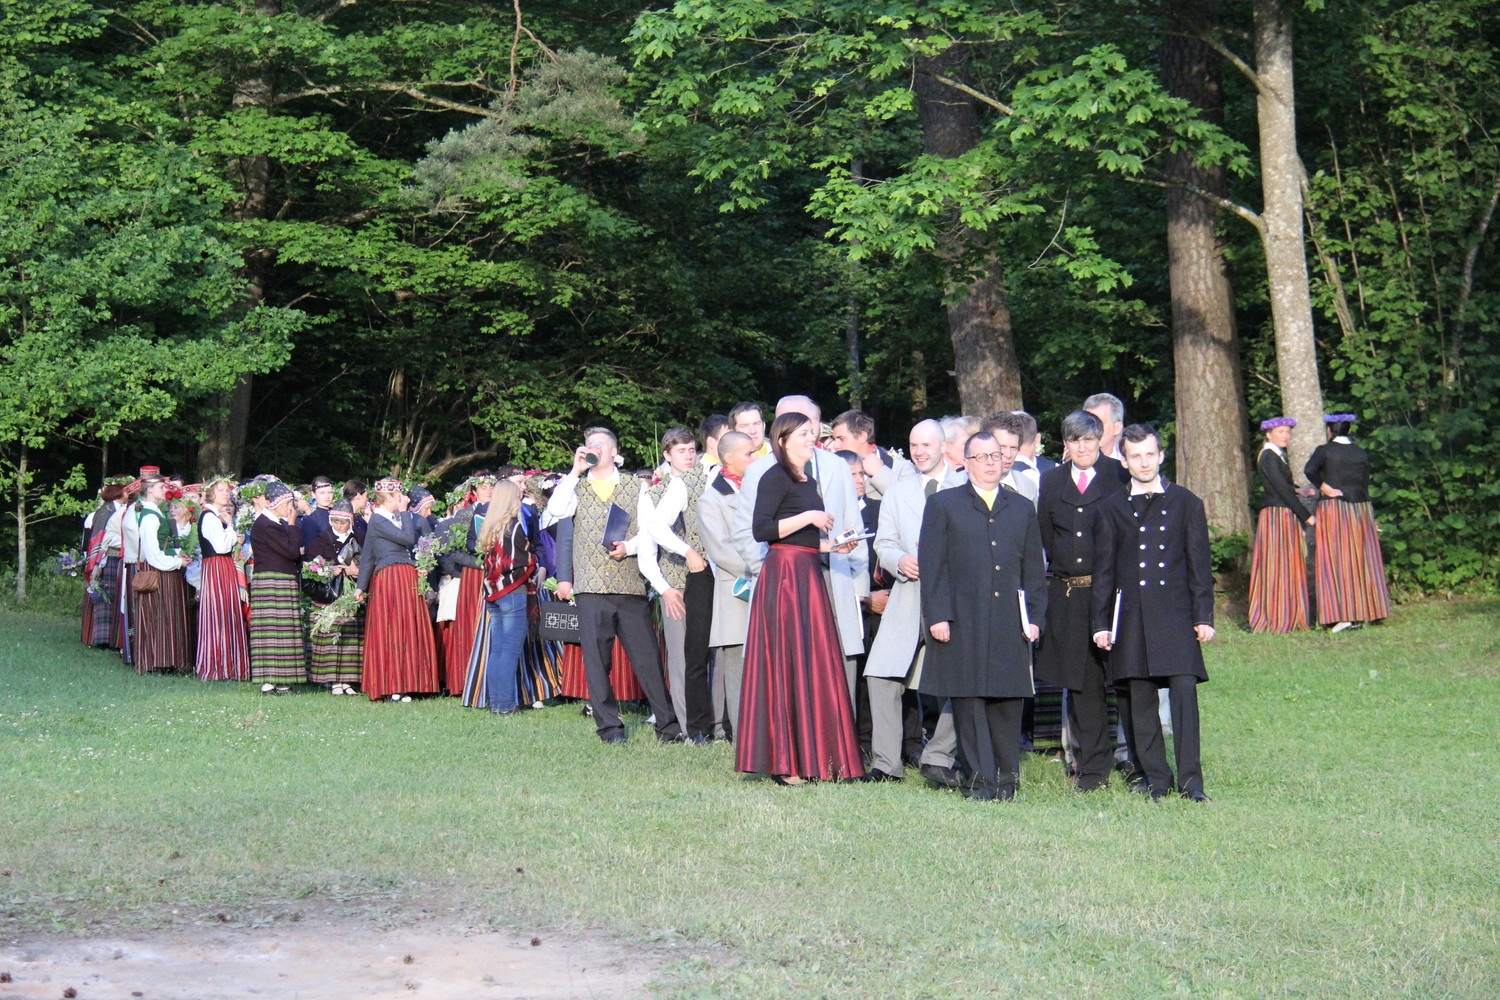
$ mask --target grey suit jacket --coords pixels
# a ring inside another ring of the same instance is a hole
[[[893,580],[890,597],[863,671],[869,677],[904,679],[909,675],[923,641],[920,581],[902,575],[898,567],[902,556],[918,557],[918,543],[926,500],[925,477],[917,475],[897,482],[882,502],[874,548],[879,564]],[[968,479],[962,471],[949,470],[938,488],[947,489],[963,485]]]
[[[732,540],[733,522],[742,497],[720,476],[715,476],[698,500],[699,538],[707,557],[714,566],[716,580],[713,613],[709,643],[712,647],[738,646],[745,643],[748,624],[749,603],[732,595],[732,587],[737,578],[753,576]],[[721,486],[732,491],[725,494]]]
[[[845,656],[856,656],[864,652],[862,598],[869,596],[868,545],[862,541],[848,554],[830,553],[827,576],[842,648]],[[819,449],[814,452],[815,470],[825,509],[834,516],[833,535],[851,528],[864,528],[853,477],[849,465],[832,453]],[[739,505],[734,517],[733,542],[748,567],[757,575],[764,560],[766,545],[753,538],[752,521],[759,481],[776,460],[773,453],[758,459],[747,469],[742,486]]]

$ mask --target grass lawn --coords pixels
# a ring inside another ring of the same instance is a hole
[[[1028,759],[1015,804],[977,804],[920,783],[783,788],[734,775],[730,748],[659,747],[636,715],[628,746],[603,747],[576,708],[565,705],[502,719],[434,699],[399,706],[320,695],[262,698],[254,687],[134,675],[113,654],[81,648],[75,621],[0,610],[0,926],[6,936],[238,911],[286,898],[399,899],[444,892],[496,927],[596,928],[675,951],[667,988],[692,997],[1500,997],[1500,601],[1489,599],[1399,607],[1392,624],[1339,635],[1257,636],[1227,627],[1207,650],[1211,682],[1201,689],[1208,805],[1147,801],[1118,787],[1084,797],[1068,792],[1058,764]]]

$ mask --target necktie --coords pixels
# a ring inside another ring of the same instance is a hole
[[[1076,484],[1080,494],[1085,493],[1087,488],[1087,479],[1086,472],[1081,469],[1078,473]]]
[[[925,485],[924,492],[926,497],[932,497],[938,490],[938,484],[936,480],[929,479]]]

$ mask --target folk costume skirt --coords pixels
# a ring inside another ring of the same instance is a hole
[[[394,564],[376,571],[370,585],[365,620],[365,639],[361,688],[371,701],[395,694],[435,693],[439,691],[439,674],[432,626],[425,601],[416,591],[417,570],[412,564]]]
[[[247,628],[241,607],[238,570],[231,555],[212,555],[203,559],[197,615],[198,634],[196,673],[200,680],[248,681],[250,677],[249,642]]]
[[[568,643],[563,646],[560,669],[561,675],[559,692],[562,696],[588,700],[589,694],[581,646],[575,643]],[[624,651],[622,644],[616,639],[612,648],[610,678],[610,684],[617,701],[643,701],[646,696]]]
[[[1367,622],[1386,618],[1389,613],[1389,598],[1382,555],[1372,507],[1368,502],[1351,503],[1336,499],[1321,499],[1317,505],[1315,531],[1315,567],[1319,624],[1330,625],[1342,622]]]
[[[366,615],[362,612],[352,619],[339,625],[331,632],[324,633],[310,630],[310,651],[309,681],[319,684],[358,684],[362,680]],[[326,606],[315,602],[311,605],[314,611]],[[354,582],[346,578],[344,586],[353,588]]]
[[[92,622],[92,632],[88,644],[98,647],[119,649],[121,645],[122,620],[118,611],[121,576],[121,560],[119,556],[108,556],[102,561],[97,588],[102,597],[94,606]]]
[[[135,644],[133,659],[137,673],[192,671],[194,662],[193,639],[187,604],[187,586],[181,570],[159,572],[159,585],[155,591],[136,595]]]
[[[1282,634],[1308,629],[1308,603],[1305,540],[1302,526],[1292,511],[1282,507],[1265,507],[1259,511],[1252,560],[1249,588],[1249,623],[1252,631]]]
[[[562,694],[562,667],[564,643],[544,640],[540,635],[541,613],[541,601],[548,599],[541,594],[529,594],[527,602],[527,638],[522,652],[519,695],[523,704],[532,705]],[[614,688],[619,698],[620,688],[617,684]],[[633,679],[633,671],[628,671]]]
[[[459,578],[456,610],[454,620],[444,635],[444,687],[450,696],[459,696],[464,690],[476,636],[482,629],[483,612],[482,571],[474,567],[463,567]]]
[[[818,550],[789,544],[772,544],[769,550],[752,598],[745,653],[740,715],[735,728],[736,770],[741,772],[825,779],[858,778],[864,773],[840,642]]]
[[[250,608],[249,643],[250,679],[259,682],[304,683],[307,679],[302,623],[300,581],[292,574],[257,570],[252,573],[249,586]]]

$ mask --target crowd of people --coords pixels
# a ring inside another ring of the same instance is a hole
[[[188,484],[151,466],[107,482],[83,530],[89,580],[81,637],[90,646],[115,648],[139,673],[192,672],[203,680],[255,681],[266,696],[316,689],[396,703],[445,694],[500,715],[579,698],[604,743],[626,742],[619,701],[645,701],[661,742],[733,741],[735,769],[791,786],[813,780],[900,781],[915,766],[924,780],[980,800],[1013,799],[1026,749],[1053,751],[1082,793],[1105,787],[1117,771],[1134,791],[1204,801],[1196,686],[1207,679],[1201,647],[1215,635],[1210,533],[1201,500],[1159,474],[1165,450],[1152,427],[1125,424],[1123,403],[1101,392],[1063,419],[1060,462],[1040,455],[1037,422],[1023,411],[922,420],[909,430],[906,454],[877,444],[874,419],[854,409],[825,424],[811,398],[784,396],[767,416],[753,402],[663,434],[659,465],[628,474],[612,430],[589,427],[567,471],[477,470],[442,500],[418,482],[316,479],[295,487],[272,476]],[[1257,469],[1266,490],[1251,557],[1250,624],[1256,631],[1287,632],[1309,626],[1306,526],[1312,527],[1318,622],[1337,631],[1386,617],[1389,603],[1368,491],[1369,459],[1349,437],[1353,416],[1335,413],[1297,488],[1285,454],[1294,420],[1268,419]]]

